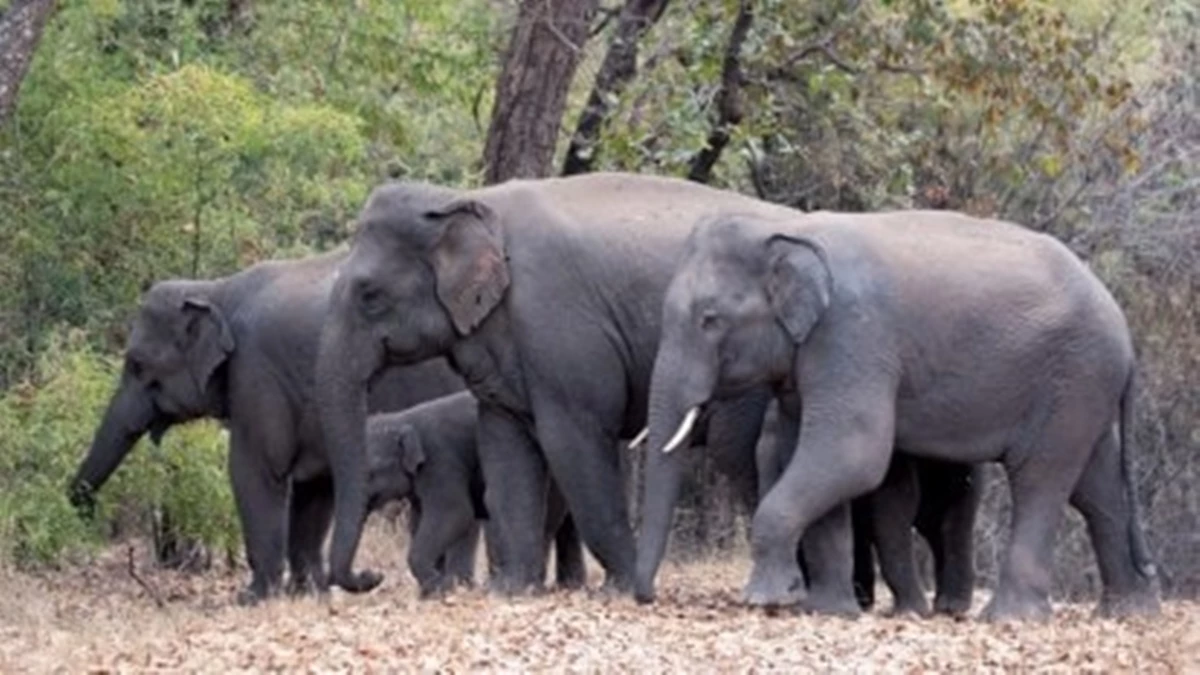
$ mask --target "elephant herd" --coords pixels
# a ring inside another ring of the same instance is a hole
[[[853,615],[871,601],[874,547],[898,611],[929,611],[913,562],[912,527],[928,539],[936,561],[936,612],[968,612],[974,585],[971,534],[980,489],[979,464],[1000,462],[1014,499],[1010,538],[986,619],[1042,618],[1049,614],[1052,547],[1064,505],[1072,504],[1085,518],[1103,581],[1100,612],[1118,616],[1158,612],[1155,572],[1141,529],[1129,466],[1135,356],[1125,317],[1102,283],[1058,241],[1015,225],[947,212],[803,213],[723,190],[667,178],[601,172],[462,190],[417,183],[386,183],[369,196],[348,251],[259,264],[220,280],[161,281],[145,293],[132,326],[118,385],[70,489],[82,510],[143,434],[156,441],[173,425],[204,417],[220,419],[229,431],[229,470],[253,578],[240,599],[250,603],[285,591],[371,591],[383,576],[353,564],[367,513],[390,499],[409,499],[413,516],[408,564],[424,595],[472,578],[478,533],[484,532],[491,589],[508,594],[544,586],[552,547],[558,584],[572,588],[585,583],[583,544],[604,568],[606,588],[651,602],[691,444],[704,445],[724,471],[750,487],[752,572],[743,593],[747,604]],[[646,446],[640,528],[634,538],[618,457],[631,440]],[[327,567],[322,548],[332,525]]]

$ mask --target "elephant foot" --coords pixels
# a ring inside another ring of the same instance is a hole
[[[854,588],[854,592],[856,600],[860,608],[865,611],[869,610],[873,607],[875,600],[874,588],[863,585],[855,581]]]
[[[301,573],[292,575],[287,584],[285,591],[289,597],[303,597],[327,594],[329,589],[328,581],[324,573]]]
[[[489,592],[508,597],[542,595],[545,591],[544,584],[531,580],[516,578],[506,575],[493,575],[489,580],[487,586]]]
[[[577,590],[586,587],[586,572],[582,570],[577,570],[571,569],[557,575],[555,584],[556,588],[564,590]]]
[[[634,589],[634,583],[631,576],[623,574],[616,574],[608,572],[602,585],[601,589],[613,595],[629,595],[633,593]]]
[[[749,581],[743,592],[743,600],[747,605],[759,607],[769,607],[792,606],[800,604],[806,597],[805,583],[797,568],[790,569],[780,566],[773,567],[759,564],[755,564]]]
[[[334,583],[347,592],[356,594],[369,592],[379,586],[383,580],[383,575],[372,570],[365,570],[357,573],[353,573],[343,576],[335,577]]]
[[[994,623],[1026,621],[1046,621],[1051,617],[1052,613],[1051,605],[1046,597],[1035,594],[1031,592],[1021,593],[1011,590],[999,588],[981,613],[981,620]]]
[[[963,595],[939,595],[935,597],[933,609],[934,614],[959,618],[967,616],[970,610],[972,602],[970,593]]]
[[[808,594],[799,603],[798,608],[802,613],[851,619],[861,616],[862,611],[856,598],[849,594],[839,593],[825,593],[818,590],[810,589]]]
[[[1160,601],[1156,592],[1150,588],[1145,588],[1129,593],[1112,593],[1105,591],[1096,610],[1096,615],[1102,618],[1121,619],[1136,617],[1151,617],[1158,616],[1161,612]]]
[[[924,594],[915,592],[894,596],[893,604],[892,608],[888,611],[887,616],[894,617],[912,616],[917,617],[926,617],[930,615],[930,604]]]

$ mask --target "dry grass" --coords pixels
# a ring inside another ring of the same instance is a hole
[[[1115,622],[1091,619],[1089,605],[1060,605],[1049,624],[992,626],[973,621],[888,619],[875,613],[853,621],[769,615],[739,607],[736,599],[747,569],[741,560],[666,566],[660,582],[662,597],[654,607],[639,607],[629,599],[606,597],[598,592],[554,593],[538,598],[504,599],[466,590],[439,601],[417,601],[413,583],[399,565],[403,548],[392,532],[376,526],[363,559],[390,574],[384,586],[370,595],[354,597],[336,592],[327,603],[315,600],[279,601],[248,610],[233,606],[232,597],[243,578],[241,572],[195,576],[143,568],[138,571],[166,603],[162,610],[128,573],[125,548],[115,548],[83,568],[37,575],[0,571],[0,672],[103,671],[410,671],[644,671],[720,672],[761,670],[926,672],[930,670],[1180,672],[1200,670],[1200,604],[1169,603],[1162,618],[1150,621]]]

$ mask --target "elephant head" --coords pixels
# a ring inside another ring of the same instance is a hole
[[[636,595],[642,602],[653,599],[653,581],[664,553],[684,463],[676,450],[684,445],[709,402],[741,396],[757,386],[778,385],[791,379],[796,349],[818,325],[829,302],[833,280],[822,248],[814,241],[774,234],[758,225],[727,216],[699,224],[689,238],[685,252],[665,295],[661,337],[651,379],[648,424],[648,449],[637,566]]]
[[[374,510],[387,502],[406,499],[414,493],[416,476],[426,461],[425,452],[418,433],[411,424],[404,423],[397,425],[390,423],[385,417],[372,417],[368,424],[367,439],[367,455],[369,471],[368,488],[369,497],[368,510]]]
[[[331,300],[330,316],[323,331],[316,375],[322,423],[335,480],[335,526],[331,550],[332,581],[353,593],[371,589],[382,579],[374,572],[353,573],[352,566],[368,504],[364,436],[367,411],[367,389],[371,379],[389,364],[412,364],[443,354],[460,338],[473,332],[501,302],[510,279],[499,218],[489,207],[452,190],[429,185],[397,183],[376,188],[363,209],[351,251],[339,269]]]
[[[110,401],[87,454],[70,485],[71,501],[87,514],[92,510],[95,491],[100,488],[139,439],[148,432],[156,444],[171,425],[204,416],[222,414],[223,398],[220,394],[219,376],[234,347],[233,335],[219,307],[212,302],[212,285],[207,282],[171,281],[156,284],[145,294],[133,323],[117,388]]]

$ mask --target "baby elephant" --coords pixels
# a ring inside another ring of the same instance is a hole
[[[479,531],[479,521],[488,517],[484,505],[484,483],[476,445],[477,400],[469,392],[462,392],[423,403],[400,412],[373,415],[368,419],[369,507],[372,511],[392,500],[408,500],[412,511],[408,564],[424,598],[438,594],[459,583],[469,585],[473,580],[475,546]],[[586,579],[581,542],[561,504],[551,504],[547,516],[548,538],[556,533],[557,583],[564,587],[581,587]],[[489,547],[489,557],[495,552]]]

